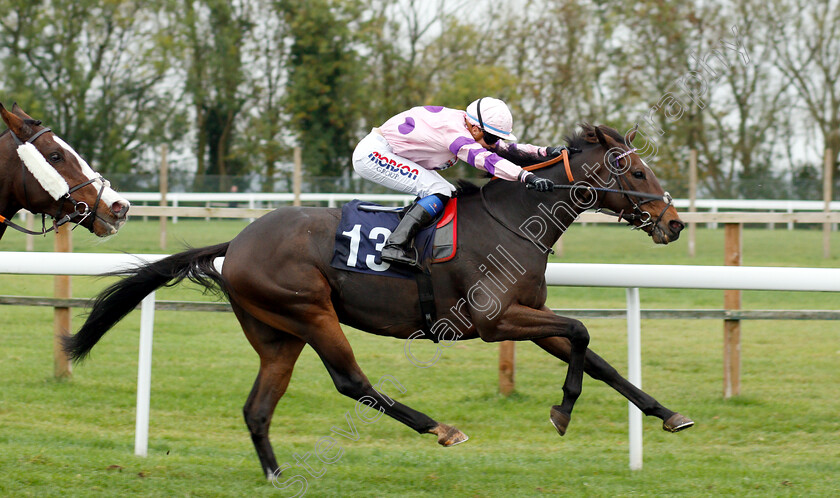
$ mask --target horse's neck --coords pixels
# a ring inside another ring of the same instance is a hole
[[[19,207],[15,207],[13,197],[12,198],[13,192],[12,186],[5,184],[8,182],[7,175],[3,175],[1,170],[0,173],[0,194],[0,215],[7,219],[11,219],[20,209]],[[2,238],[6,228],[6,224],[0,224],[0,240]]]
[[[0,164],[0,214],[6,217],[9,217],[15,214],[20,208],[15,208],[14,190],[14,186],[10,180],[9,177],[2,164]]]
[[[579,188],[577,192],[565,187],[578,184],[582,187],[593,182],[593,169],[586,166],[585,154],[582,152],[570,158],[568,171],[561,162],[543,170],[540,176],[545,176],[551,179],[559,188],[555,189],[553,194],[541,194],[530,191],[523,192],[527,202],[531,202],[531,208],[533,223],[544,223],[547,227],[544,237],[544,245],[550,247],[554,245],[560,237],[583,212],[592,207],[597,197],[589,199],[584,188]],[[596,169],[599,163],[595,163]]]
[[[15,190],[15,184],[19,176],[13,168],[20,168],[19,163],[8,159],[14,153],[13,149],[9,150],[3,143],[0,143],[0,212],[4,217],[9,218],[18,212],[23,207],[16,195]],[[5,136],[0,136],[0,140],[4,140]]]
[[[552,193],[541,193],[527,189],[517,182],[498,182],[487,195],[489,208],[499,211],[495,214],[506,221],[519,236],[531,241],[536,248],[546,254],[581,212],[585,210],[572,201],[568,190],[557,190]]]

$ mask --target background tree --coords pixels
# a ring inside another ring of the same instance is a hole
[[[234,160],[231,148],[236,132],[235,123],[245,101],[242,85],[245,78],[244,63],[241,51],[245,39],[253,26],[252,18],[254,2],[250,0],[232,3],[222,0],[209,0],[197,1],[185,0],[173,5],[175,17],[180,27],[184,56],[190,63],[186,65],[185,90],[191,101],[195,118],[197,171],[196,186],[204,185],[204,175],[220,175],[222,183],[219,188],[228,190],[227,175],[236,175],[244,172],[246,163]]]
[[[775,0],[761,20],[773,28],[774,40],[775,64],[795,88],[801,104],[811,121],[804,126],[816,128],[822,140],[822,148],[817,153],[822,159],[823,149],[832,149],[833,178],[840,181],[840,164],[837,159],[840,155],[840,2],[833,0]]]
[[[592,42],[598,41],[604,19],[597,16],[597,6],[591,2],[576,0],[561,2],[550,0],[529,0],[516,15],[506,17],[498,13],[495,17],[508,20],[497,29],[494,44],[504,48],[498,60],[499,64],[509,69],[518,79],[517,92],[519,96],[511,101],[516,116],[518,134],[524,141],[537,144],[560,144],[564,135],[571,133],[579,122],[590,120],[606,123],[609,116],[602,110],[596,110],[595,91],[599,74],[608,63],[607,59]]]
[[[367,100],[361,91],[364,67],[356,50],[355,28],[358,23],[359,12],[351,2],[344,3],[337,0],[280,0],[277,4],[288,26],[291,40],[288,82],[283,106],[290,117],[290,124],[297,135],[308,174],[312,176],[349,176],[351,169],[350,156],[358,138],[362,111],[366,106]]]
[[[720,151],[725,179],[707,177],[707,188],[721,196],[736,197],[742,196],[768,198],[790,195],[780,184],[781,176],[789,172],[788,168],[778,170],[779,157],[792,164],[788,155],[794,135],[794,129],[789,110],[793,104],[789,80],[782,75],[773,63],[773,27],[765,24],[753,14],[766,4],[755,0],[745,0],[721,9],[721,21],[716,26],[717,38],[730,42],[734,41],[732,27],[736,26],[749,61],[745,63],[742,54],[732,55],[727,59],[730,64],[726,68],[719,60],[710,62],[721,72],[719,97],[713,100],[707,111],[711,133],[718,137],[712,145]]]
[[[245,72],[247,92],[246,110],[239,120],[238,143],[234,144],[235,162],[246,165],[263,176],[262,191],[292,190],[291,169],[287,167],[291,149],[287,141],[289,133],[289,119],[285,109],[283,96],[288,77],[287,67],[289,58],[288,27],[281,13],[277,11],[273,0],[256,0],[255,9],[260,14],[254,17],[254,25],[246,42],[242,58],[249,60],[249,70]],[[284,181],[275,187],[275,181],[281,173]]]
[[[246,189],[256,173],[264,175],[263,190],[286,189],[274,179],[288,180],[293,146],[302,146],[306,178],[341,178],[311,189],[354,189],[350,157],[357,142],[371,127],[412,106],[434,103],[459,108],[486,94],[507,100],[513,109],[517,136],[529,143],[556,144],[581,121],[605,123],[625,131],[637,120],[642,126],[638,146],[655,139],[657,172],[674,195],[685,195],[689,150],[698,149],[702,190],[716,197],[788,195],[780,183],[790,174],[809,184],[800,191],[812,192],[826,146],[834,150],[835,174],[840,182],[840,3],[836,0],[704,1],[639,0],[631,4],[598,0],[503,0],[476,7],[464,0],[237,0],[153,0],[146,2],[127,0],[0,0],[0,99],[19,103],[67,138],[104,173],[153,171],[157,144],[167,143],[196,164],[195,189],[230,188],[205,182],[206,176],[236,177]],[[734,42],[733,25],[751,57],[747,64],[720,42]],[[479,172],[459,166],[446,175],[469,176]],[[704,89],[701,107],[685,93]],[[689,74],[704,74],[704,82],[685,80]],[[702,59],[718,69],[714,79]]]
[[[0,96],[4,100],[16,100],[35,117],[40,118],[68,141],[102,173],[130,171],[141,154],[164,139],[167,127],[160,124],[176,121],[178,110],[170,106],[171,94],[163,80],[171,73],[171,42],[167,35],[168,26],[165,19],[158,15],[159,2],[116,0],[105,3],[92,0],[55,0],[47,2],[0,0],[0,55],[5,69],[0,77],[4,91]]]

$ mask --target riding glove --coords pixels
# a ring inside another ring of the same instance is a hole
[[[559,146],[550,146],[546,148],[546,154],[548,158],[556,157],[561,155],[563,150],[567,150],[569,155],[581,152],[581,150],[575,147]]]
[[[525,178],[526,188],[531,188],[539,192],[544,192],[553,190],[554,184],[551,180],[546,178],[540,177],[532,173],[531,173]]]

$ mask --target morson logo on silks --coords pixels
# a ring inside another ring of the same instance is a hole
[[[394,160],[386,157],[375,151],[369,154],[369,158],[378,166],[385,169],[386,171],[397,172],[404,176],[408,176],[412,180],[416,179],[419,173],[418,169],[412,169],[406,165],[398,163]]]

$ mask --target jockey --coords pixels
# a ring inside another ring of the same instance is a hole
[[[523,169],[511,161],[526,160],[538,162],[560,154],[565,147],[538,147],[524,144],[506,143],[499,139],[517,141],[512,132],[513,119],[508,106],[501,100],[489,97],[483,97],[471,103],[465,111],[436,106],[415,107],[396,115],[362,139],[355,149],[352,158],[354,170],[362,177],[395,190],[415,195],[419,198],[406,210],[402,219],[381,250],[382,261],[418,266],[417,255],[411,244],[416,232],[430,224],[443,209],[456,189],[436,171],[451,167],[460,159],[473,166],[505,180],[523,182],[541,193],[553,189],[553,182]]]

